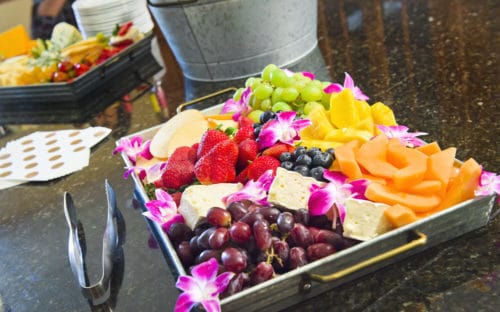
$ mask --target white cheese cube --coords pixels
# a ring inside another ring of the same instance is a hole
[[[276,173],[276,175],[270,187],[268,195],[268,202],[290,209],[297,210],[301,208],[307,208],[310,195],[309,187],[313,184],[323,185],[324,184],[311,177],[305,177],[298,173],[278,167]]]
[[[366,200],[352,199],[348,199],[345,204],[346,214],[343,226],[343,236],[363,241],[371,239],[388,231],[393,228],[385,216],[383,211],[389,206],[382,203],[376,203]]]
[[[193,230],[200,219],[206,216],[208,210],[212,207],[217,207],[226,208],[221,198],[238,191],[243,187],[240,183],[218,183],[220,184],[204,185],[192,185],[185,189],[182,195],[178,210],[183,216],[187,225]]]

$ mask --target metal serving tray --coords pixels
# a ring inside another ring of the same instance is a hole
[[[316,261],[221,300],[222,311],[276,311],[299,303],[340,285],[360,277],[446,241],[486,225],[491,218],[495,200],[495,195],[478,197],[464,202],[406,226],[393,230],[368,241],[363,242]],[[175,277],[186,273],[174,249],[173,245],[157,223],[145,218],[149,227],[159,244],[165,258]],[[133,173],[135,188],[134,195],[142,203],[142,210],[146,210],[144,203],[150,200],[139,178]],[[151,139],[161,126],[157,126],[128,136],[140,135],[145,139]],[[222,106],[219,105],[202,110],[207,115],[217,113]],[[127,166],[132,165],[125,154],[121,154]],[[180,110],[187,106],[191,107],[194,101],[180,107]]]
[[[162,69],[152,55],[151,44],[155,36],[151,32],[141,40],[135,43],[70,83],[52,83],[14,87],[0,87],[0,125],[4,124],[43,123],[81,123],[89,120],[101,111],[143,83],[156,73]]]

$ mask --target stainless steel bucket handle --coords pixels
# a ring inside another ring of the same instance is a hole
[[[105,231],[103,237],[102,262],[102,275],[98,282],[90,286],[86,272],[85,257],[85,238],[83,232],[83,227],[77,218],[76,211],[71,195],[66,191],[64,195],[64,210],[67,223],[69,228],[68,245],[68,253],[70,265],[74,275],[78,282],[84,296],[88,299],[95,305],[101,304],[109,298],[110,288],[109,290],[110,281],[116,257],[120,255],[119,251],[125,240],[125,224],[124,219],[120,211],[117,207],[115,193],[106,179],[105,186],[107,197],[107,219]]]
[[[168,7],[180,5],[191,4],[197,2],[197,0],[188,0],[170,1],[166,1],[163,3],[152,3],[151,0],[147,0],[148,5],[152,6],[153,7]]]
[[[415,231],[417,238],[403,245],[366,260],[360,262],[347,268],[341,270],[337,272],[328,275],[308,274],[310,279],[318,282],[325,283],[340,279],[340,278],[377,263],[393,257],[399,254],[403,253],[412,249],[427,244],[427,235],[421,232]]]
[[[204,101],[222,94],[230,92],[234,92],[238,89],[235,87],[229,87],[224,89],[223,89],[200,97],[180,104],[177,108],[177,113],[178,113],[186,109],[187,106]]]

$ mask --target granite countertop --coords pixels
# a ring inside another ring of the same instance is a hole
[[[89,123],[108,126],[114,129],[109,137],[92,149],[89,166],[73,174],[48,182],[28,183],[0,191],[0,311],[106,311],[113,307],[117,311],[172,311],[178,295],[174,278],[160,250],[155,247],[146,224],[133,197],[134,189],[133,181],[123,179],[124,164],[121,157],[112,154],[117,138],[160,124],[162,116],[155,112],[146,96],[133,103],[132,110],[120,106],[111,109]],[[428,133],[427,141],[437,140],[443,147],[456,146],[458,159],[474,158],[489,171],[500,173],[499,144],[499,69],[498,1],[321,1],[319,5],[318,48],[290,68],[315,72],[320,79],[341,82],[348,71],[372,102],[381,101],[391,106],[400,124]],[[496,311],[499,305],[500,245],[500,222],[498,217],[490,220],[486,226],[431,248],[287,309],[287,311]],[[124,247],[124,269],[120,287],[107,305],[91,307],[81,293],[68,263],[67,248],[68,231],[63,214],[63,192],[71,192],[79,217],[85,228],[89,279],[96,282],[100,275],[102,239],[106,218],[105,178],[113,187],[127,226],[127,237]],[[167,63],[169,73],[164,84],[171,113],[183,101],[229,86],[242,85],[241,81],[215,83],[169,80],[180,75],[174,63]],[[0,146],[36,130],[59,129],[62,125],[6,125],[7,134],[0,138]]]

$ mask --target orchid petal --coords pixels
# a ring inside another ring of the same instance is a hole
[[[282,69],[285,74],[289,77],[292,77],[294,73],[294,72],[288,69],[284,68],[285,69]]]
[[[355,87],[353,90],[353,94],[356,99],[359,100],[364,101],[369,100],[369,97],[363,93],[359,87]]]
[[[342,91],[343,89],[343,88],[340,84],[334,83],[332,83],[323,89],[324,92],[328,94],[334,93],[338,93]]]
[[[354,82],[351,76],[346,72],[345,73],[345,78],[343,87],[351,90],[355,87]]]
[[[495,194],[500,195],[500,176],[495,174],[496,173],[485,171],[484,170],[481,174],[478,187],[476,188],[475,192],[474,192],[476,196],[482,196]],[[500,198],[499,196],[498,201],[500,204]]]
[[[156,189],[155,191],[155,195],[157,199],[163,202],[170,208],[170,207],[177,208],[176,205],[175,201],[172,198],[170,194],[162,189]]]
[[[296,115],[296,112],[294,111],[287,111],[279,113],[278,112],[277,117],[278,121],[281,123],[291,124],[293,121]]]
[[[304,72],[303,70],[302,75],[312,80],[316,79],[315,78],[315,77],[314,73],[305,71]]]
[[[232,117],[233,121],[237,121],[242,114],[246,114],[250,109],[249,102],[251,94],[251,88],[247,87],[242,93],[240,99],[237,101],[231,98],[225,102],[221,111],[222,114],[229,113],[234,113]]]
[[[181,294],[180,294],[177,300],[174,308],[174,312],[189,312],[196,304],[195,300],[193,302],[192,296],[188,293],[183,293]]]
[[[221,274],[215,279],[215,285],[217,290],[217,294],[222,293],[227,287],[229,283],[234,276],[235,274],[232,272],[225,272]]]
[[[261,175],[257,181],[249,180],[242,189],[234,193],[228,195],[222,198],[222,200],[227,206],[231,203],[240,201],[245,200],[250,200],[256,203],[267,206],[268,205],[267,198],[267,193],[274,178],[272,170],[268,170]]]
[[[145,179],[147,184],[148,183],[152,183],[156,181],[160,180],[163,174],[166,169],[167,162],[160,162],[162,163],[158,163],[151,166],[145,170],[146,174]]]
[[[183,291],[190,291],[195,288],[198,287],[198,284],[195,279],[192,278],[194,277],[181,275],[178,279],[175,285],[177,288]]]
[[[343,224],[345,220],[346,214],[346,210],[344,205],[342,204],[336,204],[336,210],[338,213],[338,217],[340,218],[341,224]],[[335,222],[334,227],[335,229],[336,225],[336,217],[334,221]]]
[[[140,156],[145,159],[150,160],[154,157],[151,153],[150,150],[151,140],[147,140],[141,147],[142,149],[138,156]]]
[[[198,280],[205,281],[210,281],[215,279],[219,267],[216,259],[212,258],[211,259],[198,265],[194,267],[193,268],[191,272],[194,278]]]
[[[182,215],[180,214],[175,214],[171,219],[167,221],[162,224],[162,228],[165,233],[168,233],[169,230],[172,225],[176,223],[185,223],[185,221]]]
[[[225,101],[221,111],[222,114],[224,114],[232,112],[236,112],[238,109],[239,108],[235,100],[231,98],[226,101]]]
[[[279,139],[281,135],[281,133],[279,127],[279,123],[277,120],[273,120],[269,122],[266,125],[261,131],[259,135],[259,149],[263,149],[271,146],[275,144]]]
[[[332,182],[334,182],[338,184],[342,184],[346,183],[347,179],[347,177],[341,173],[336,171],[333,171],[325,170],[323,174],[324,178],[329,181]]]
[[[349,183],[353,186],[352,187],[351,191],[353,196],[351,197],[358,199],[366,199],[365,195],[364,195],[368,186],[369,182],[367,179],[360,179],[351,182]]]
[[[201,302],[201,303],[207,312],[220,312],[221,310],[220,304],[218,300],[216,299],[213,299],[209,300],[205,300]]]
[[[309,212],[312,216],[322,215],[328,212],[334,203],[334,198],[328,190],[323,188],[321,188],[310,194],[308,202]]]
[[[376,125],[378,129],[382,131],[388,138],[397,138],[404,145],[411,148],[421,146],[426,144],[426,142],[416,137],[428,134],[424,132],[414,132],[412,133],[408,132],[409,128],[403,125],[394,126]]]

